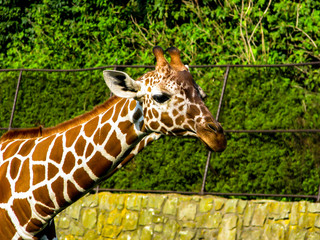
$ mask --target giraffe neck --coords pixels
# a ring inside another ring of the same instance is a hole
[[[105,176],[111,173],[122,160],[134,157],[131,150],[147,135],[144,131],[144,124],[141,105],[137,101],[119,98],[113,105],[106,110],[90,117],[85,123],[80,121],[75,125],[62,132],[57,131],[53,134],[48,136],[29,139],[17,139],[13,141],[8,140],[0,143],[0,168],[0,210],[0,214],[7,214],[13,223],[13,227],[19,231],[18,235],[24,238],[29,238],[41,230],[52,217],[82,196],[93,187]]]

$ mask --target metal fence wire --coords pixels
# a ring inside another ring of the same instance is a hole
[[[293,198],[303,198],[312,199],[319,203],[320,199],[320,184],[319,186],[317,195],[306,195],[284,194],[271,194],[249,193],[238,193],[206,192],[205,189],[207,176],[211,158],[212,156],[212,152],[208,151],[202,184],[200,192],[170,191],[160,190],[115,189],[99,188],[99,186],[94,189],[95,192],[101,192],[105,191],[112,192],[126,192],[149,193],[158,193],[162,194],[169,193],[173,193],[191,195],[206,195],[229,196],[261,197]],[[0,69],[0,72],[19,72],[15,94],[9,123],[9,126],[5,127],[0,126],[0,130],[20,129],[18,128],[12,128],[13,121],[17,103],[19,90],[23,72],[31,71],[34,72],[76,72],[100,70],[110,68],[114,69],[121,68],[155,68],[151,65],[109,65],[100,67],[79,69],[27,69],[23,68],[13,69]],[[320,61],[318,62],[301,63],[291,64],[275,64],[253,65],[191,65],[190,68],[226,68],[216,116],[216,120],[219,120],[223,100],[227,84],[228,77],[231,69],[234,68],[270,68],[275,67],[279,68],[286,67],[311,66],[309,65],[320,67]],[[260,130],[262,129],[250,130],[231,130],[225,130],[226,133],[242,133],[253,134],[260,133],[264,134],[273,133],[320,133],[320,129],[268,129]]]

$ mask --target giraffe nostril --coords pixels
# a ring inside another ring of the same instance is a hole
[[[221,128],[220,124],[217,124],[209,123],[208,122],[207,127],[217,133],[221,133],[222,132],[222,128]]]
[[[212,131],[217,132],[217,129],[213,124],[209,123],[207,125],[209,129],[214,130]]]

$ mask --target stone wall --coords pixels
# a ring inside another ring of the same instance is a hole
[[[55,220],[59,239],[67,240],[72,239],[98,240],[103,239],[133,239],[141,240],[158,239],[215,239],[219,240],[238,239],[252,240],[265,239],[320,239],[320,203],[312,203],[304,201],[298,202],[280,202],[269,200],[261,200],[247,201],[236,199],[228,199],[211,196],[189,196],[173,194],[162,195],[154,194],[122,194],[101,193],[93,195],[87,195],[58,215]]]

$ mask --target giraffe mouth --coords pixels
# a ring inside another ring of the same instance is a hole
[[[177,136],[192,136],[197,137],[197,133],[195,131],[188,129],[189,130],[183,129],[175,129],[171,131],[172,135]]]
[[[199,138],[204,144],[207,149],[211,151],[218,152],[222,152],[226,149],[227,143],[227,142],[224,136],[222,137],[218,137],[221,138],[214,141],[209,141],[211,142],[205,141],[208,139],[204,139],[200,137]]]

